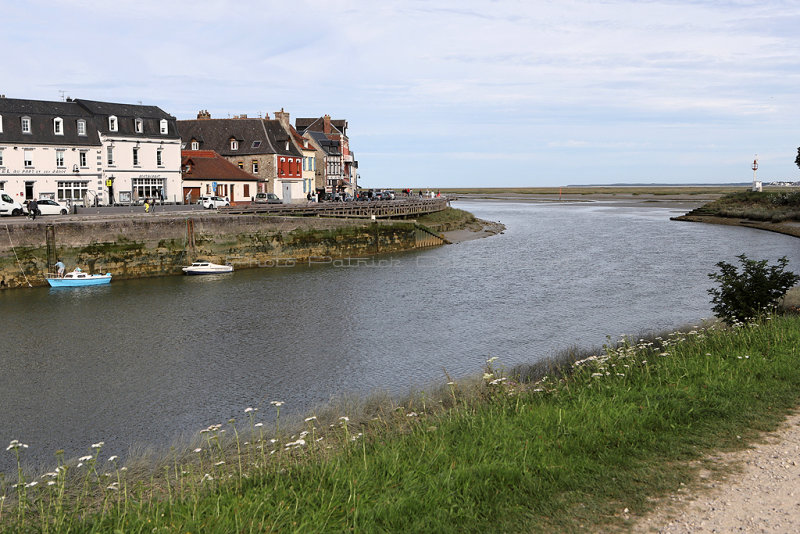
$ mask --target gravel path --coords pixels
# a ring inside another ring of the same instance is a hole
[[[639,520],[631,530],[636,533],[655,532],[668,534],[709,533],[773,533],[780,534],[800,532],[800,413],[789,417],[782,427],[775,432],[767,435],[765,441],[748,450],[719,455],[715,460],[742,466],[742,473],[732,472],[719,480],[708,479],[699,490],[680,491],[670,497],[668,502],[654,513]]]

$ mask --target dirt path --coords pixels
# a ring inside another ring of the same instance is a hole
[[[732,472],[720,480],[705,479],[700,489],[680,491],[670,497],[667,503],[653,513],[636,522],[631,531],[637,533],[655,532],[668,534],[725,533],[771,533],[780,534],[800,532],[800,413],[789,417],[779,430],[765,436],[764,442],[744,451],[719,455],[715,460],[723,463],[741,466],[742,472]]]

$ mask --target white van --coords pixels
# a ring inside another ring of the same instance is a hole
[[[23,208],[21,204],[6,193],[0,190],[0,215],[12,215],[17,216],[23,214]]]

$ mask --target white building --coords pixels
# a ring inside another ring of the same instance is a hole
[[[60,102],[0,98],[0,188],[20,202],[34,199],[49,198],[70,203],[109,204],[111,197],[116,202],[133,200],[138,196],[159,196],[163,190],[165,200],[181,199],[180,155],[180,139],[177,133],[175,119],[156,107],[75,100]]]

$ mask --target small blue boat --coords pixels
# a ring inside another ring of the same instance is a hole
[[[101,274],[88,274],[84,272],[78,267],[74,271],[67,273],[62,277],[55,275],[48,275],[46,278],[51,287],[77,287],[97,285],[110,284],[112,276],[111,273]]]

